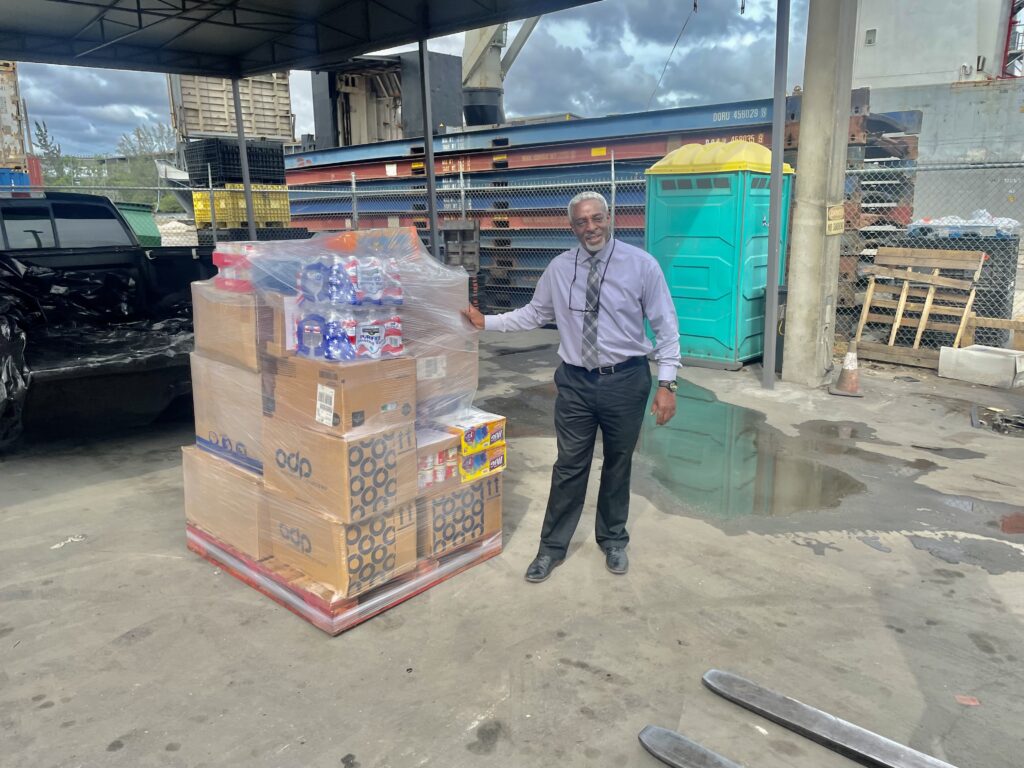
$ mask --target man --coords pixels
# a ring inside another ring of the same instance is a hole
[[[544,271],[529,305],[507,313],[485,317],[472,306],[463,312],[478,329],[504,332],[533,330],[555,321],[560,335],[559,355],[563,361],[554,376],[558,392],[554,414],[558,448],[538,554],[526,571],[527,582],[542,582],[563,560],[582,513],[598,427],[601,427],[604,457],[597,508],[596,539],[605,553],[607,569],[616,575],[628,572],[626,521],[628,517],[632,455],[638,439],[651,386],[651,375],[647,356],[653,349],[643,326],[646,318],[655,334],[659,384],[651,410],[660,426],[675,415],[676,370],[679,364],[679,342],[677,318],[667,284],[656,260],[643,250],[609,238],[611,223],[607,201],[597,192],[581,192],[568,206],[569,223],[580,245],[556,256]]]

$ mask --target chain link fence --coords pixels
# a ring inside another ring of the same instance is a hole
[[[1024,219],[1024,163],[935,165],[896,162],[847,172],[845,209],[846,231],[842,238],[836,316],[837,341],[848,341],[860,334],[863,341],[932,350],[945,346],[974,343],[1003,347],[1011,342],[1011,321],[1024,315],[1024,268],[1021,256],[1021,223]],[[939,286],[911,280],[905,291],[902,270],[939,277]],[[978,263],[972,254],[985,254],[976,280],[973,273]]]
[[[966,324],[961,341],[1008,347],[1014,340],[1011,320],[1024,316],[1024,263],[1021,256],[1021,223],[1024,219],[1024,163],[933,166],[897,161],[848,172],[846,188],[846,233],[842,236],[836,319],[837,344],[855,337],[863,316],[862,340],[885,343],[894,337],[890,328],[898,308],[900,280],[877,273],[875,259],[879,248],[986,253],[970,309],[978,322]],[[451,174],[438,177],[437,206],[443,259],[479,268],[474,283],[478,301],[487,312],[506,311],[526,304],[549,260],[574,244],[567,217],[567,204],[579,191],[596,190],[610,200],[616,238],[643,247],[645,238],[646,162],[612,162],[504,173]],[[425,177],[415,177],[306,186],[258,185],[253,189],[257,236],[263,240],[301,238],[320,232],[402,226],[415,227],[429,248],[430,233]],[[132,202],[145,193],[164,201],[165,212],[152,215],[161,245],[212,245],[214,241],[249,239],[244,197],[240,188],[161,185],[157,187],[81,186],[47,189],[105,195],[116,203]],[[937,289],[923,333],[916,337],[928,288],[916,285],[906,295],[895,343],[937,349],[955,341],[962,314],[956,314],[962,302]],[[863,311],[872,271],[877,291],[869,313]],[[953,279],[971,279],[964,271],[942,269],[940,275]],[[166,212],[168,195],[179,201],[181,212]],[[461,230],[459,244],[450,239],[453,230]],[[134,228],[139,219],[125,215]]]

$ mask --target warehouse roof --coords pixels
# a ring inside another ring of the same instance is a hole
[[[71,65],[231,77],[242,77],[288,69],[326,69],[361,54],[470,29],[538,15],[589,3],[595,0],[32,0],[0,0],[0,59]]]

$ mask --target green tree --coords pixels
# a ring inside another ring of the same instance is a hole
[[[122,135],[117,146],[118,157],[108,161],[108,179],[114,184],[121,188],[118,199],[128,202],[137,202],[155,205],[159,202],[159,211],[170,212],[182,210],[171,193],[158,195],[156,189],[159,183],[156,161],[160,159],[169,159],[175,148],[175,135],[172,128],[165,124],[144,124],[138,126],[130,132]]]
[[[81,170],[81,164],[77,158],[71,158],[63,156],[61,146],[50,133],[45,122],[35,121],[35,144],[40,154],[40,163],[43,173],[44,183],[51,185],[69,185],[73,184]]]

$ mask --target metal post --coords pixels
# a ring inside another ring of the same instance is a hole
[[[352,216],[352,229],[357,230],[359,229],[359,219],[357,199],[357,194],[356,175],[354,171],[351,174],[351,194]]]
[[[609,204],[610,210],[610,236],[613,240],[615,233],[616,190],[616,182],[615,159],[614,149],[612,148],[610,158],[610,200]]]
[[[775,40],[775,62],[772,122],[772,143],[768,237],[768,257],[765,293],[765,305],[762,368],[762,388],[772,390],[775,384],[776,332],[778,321],[778,292],[782,222],[783,158],[783,145],[786,111],[786,82],[788,66],[788,56],[790,0],[778,0]]]
[[[438,216],[436,206],[436,184],[433,147],[433,128],[429,71],[429,53],[426,39],[420,39],[419,46],[420,82],[422,99],[423,121],[424,158],[427,178],[428,213],[430,222],[430,247],[432,255],[436,260],[440,261]]]
[[[212,183],[212,170],[210,164],[207,164],[208,170],[208,186],[211,227],[213,243],[216,247],[218,241],[217,238],[217,227],[215,207],[214,189]]]
[[[243,191],[245,200],[249,239],[255,241],[257,237],[255,215],[252,194],[252,188],[245,136],[244,123],[241,106],[239,78],[232,78],[232,86],[235,116],[240,156],[240,161],[243,183]]]
[[[463,170],[460,169],[459,174],[460,206],[461,218],[465,219],[467,218],[466,197],[466,192],[464,174]]]

